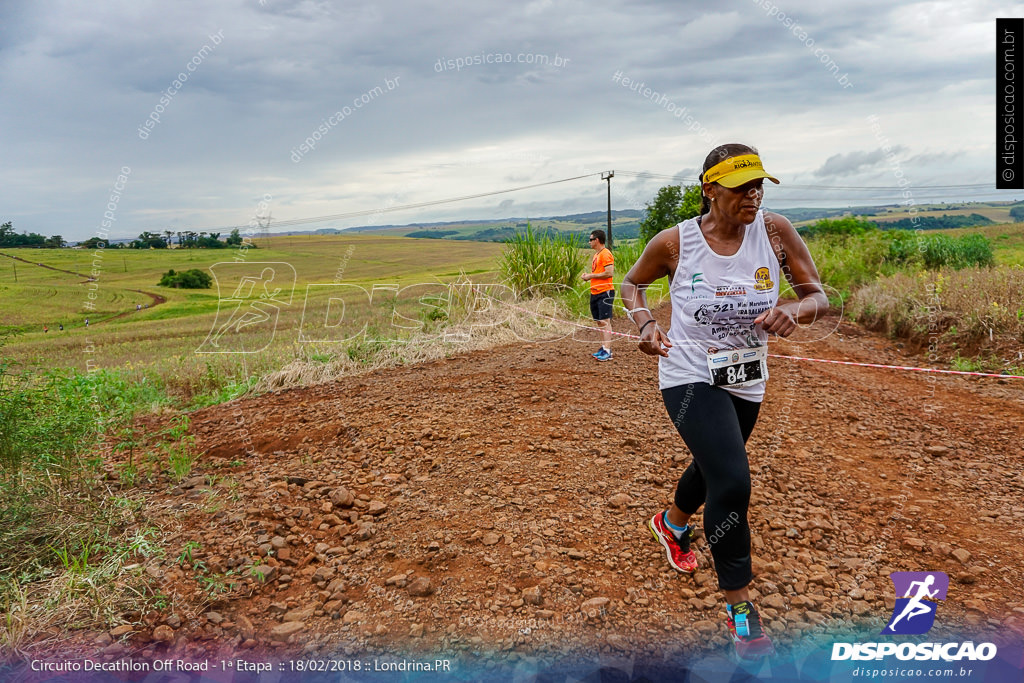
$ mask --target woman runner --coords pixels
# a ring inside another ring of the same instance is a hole
[[[656,234],[622,283],[622,300],[640,333],[639,350],[659,357],[659,382],[667,412],[694,458],[679,480],[672,505],[649,521],[651,531],[664,548],[671,567],[691,574],[698,564],[690,545],[692,530],[687,522],[703,504],[703,526],[726,603],[727,623],[739,658],[755,659],[775,652],[747,590],[752,579],[748,511],[751,481],[745,444],[754,427],[765,391],[767,335],[787,336],[800,324],[808,324],[828,311],[828,303],[809,251],[788,219],[760,209],[764,179],[780,182],[765,171],[755,149],[745,145],[727,143],[712,150],[703,164],[701,215]],[[665,275],[670,281],[671,330],[662,330],[646,305],[645,287]],[[780,268],[799,300],[778,302]]]

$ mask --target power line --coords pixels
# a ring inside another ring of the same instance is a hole
[[[429,207],[493,196],[599,176],[601,171],[577,176],[499,190],[429,201],[335,214],[293,219],[275,222],[273,227],[278,228],[343,219]],[[894,195],[902,196],[906,190],[912,191],[914,199],[940,199],[944,196],[932,192],[994,190],[991,183],[922,186],[909,185],[903,188],[891,186],[851,186],[787,184],[773,190],[788,189],[818,191],[840,191],[877,192],[876,196],[856,197],[854,201],[890,201]],[[620,175],[646,179],[699,182],[697,178],[686,178],[649,172],[615,171]],[[822,197],[798,197],[784,197],[785,201],[821,201]],[[200,232],[223,231],[247,226],[229,226],[195,230]],[[843,202],[842,198],[834,197],[829,200]]]
[[[787,183],[774,189],[782,189],[791,188],[823,190],[892,191],[901,192],[905,189],[918,190],[943,190],[966,189],[994,189],[994,185],[990,183],[964,184],[954,185],[908,185],[904,188],[899,188],[895,186],[851,186],[829,185],[811,185]],[[698,178],[687,178],[647,172],[617,171],[617,173],[634,177],[653,179],[681,180],[686,181],[699,182]]]
[[[600,172],[583,175],[501,190],[417,203],[401,205],[336,214],[279,221],[274,223],[275,228],[334,220],[338,220],[376,214],[428,207],[433,206],[508,193],[577,180],[593,176],[599,176]],[[245,226],[229,226],[225,228],[209,228],[204,231],[231,229]]]

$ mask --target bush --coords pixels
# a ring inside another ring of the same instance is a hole
[[[958,269],[974,266],[981,267],[994,267],[994,256],[990,240],[981,234],[966,235],[955,238],[942,234],[922,236],[906,231],[893,231],[885,234],[889,244],[888,262],[898,265],[924,267],[931,270],[947,267]]]
[[[823,234],[807,240],[807,244],[819,273],[822,283],[827,285],[826,291],[833,306],[841,306],[842,301],[849,300],[855,290],[882,275],[896,272],[897,265],[887,260],[890,246],[883,232],[875,230],[859,235],[839,232]]]
[[[0,576],[16,576],[32,581],[57,571],[55,550],[80,547],[96,535],[105,536],[118,513],[104,503],[111,490],[101,482],[105,476],[99,447],[105,434],[121,436],[131,425],[136,413],[167,401],[165,387],[153,374],[101,369],[86,374],[70,370],[43,370],[17,369],[8,361],[0,359],[0,549]],[[3,602],[3,584],[0,580],[0,606]]]
[[[198,269],[191,269],[187,271],[176,272],[172,269],[163,275],[158,285],[168,287],[197,289],[212,287],[212,277],[207,273]]]
[[[941,235],[930,235],[922,239],[922,258],[924,266],[931,271],[947,266],[957,270],[972,266],[985,267],[990,267],[994,265],[994,257],[989,239],[981,235],[967,235],[956,238]]]
[[[919,251],[917,235],[911,232],[905,231],[895,231],[886,234],[889,244],[887,259],[890,263],[900,265],[913,263],[919,256]]]
[[[882,231],[858,226],[855,222],[834,226],[841,221],[822,221],[825,231],[806,239],[823,283],[833,288],[844,300],[848,300],[856,290],[878,278],[890,276],[900,271],[914,272],[922,269],[935,270],[942,268],[993,267],[994,257],[990,241],[982,235],[967,235],[955,238],[942,234],[921,235],[908,231]],[[840,302],[833,295],[831,299],[834,306]]]
[[[0,475],[11,476],[20,470],[27,446],[22,439],[26,424],[32,420],[23,379],[10,373],[8,364],[2,364],[0,368]]]
[[[929,269],[937,269],[953,260],[954,254],[953,239],[946,235],[934,235],[927,239],[922,241],[922,256],[925,267]]]
[[[811,225],[799,228],[798,232],[806,238],[823,235],[842,235],[855,236],[878,230],[878,225],[865,219],[854,216],[848,216],[843,218],[831,219],[822,219]]]
[[[528,224],[526,231],[516,233],[507,244],[499,260],[499,270],[518,297],[527,294],[547,296],[573,290],[580,281],[580,276],[586,263],[579,243],[571,235],[555,234],[536,235]]]
[[[28,371],[14,373],[10,361],[0,361],[0,474],[12,482],[24,471],[34,471],[48,477],[55,474],[68,480],[88,475],[90,461],[82,460],[98,442],[105,429],[112,425],[128,422],[138,411],[167,401],[163,383],[152,373],[136,374],[104,369],[83,373],[67,370]]]
[[[961,237],[961,242],[963,253],[969,265],[974,265],[991,268],[995,266],[995,258],[991,242],[988,238],[982,235],[969,235]]]

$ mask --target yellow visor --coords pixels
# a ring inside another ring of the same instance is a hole
[[[762,162],[758,155],[750,154],[728,158],[712,167],[704,174],[703,182],[716,182],[725,187],[734,188],[756,179],[766,178],[779,185],[779,180],[764,171]]]

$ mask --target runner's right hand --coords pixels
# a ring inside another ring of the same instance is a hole
[[[644,354],[668,357],[668,349],[672,347],[669,337],[660,327],[658,323],[654,322],[653,324],[647,325],[643,331],[639,344],[639,348]]]

